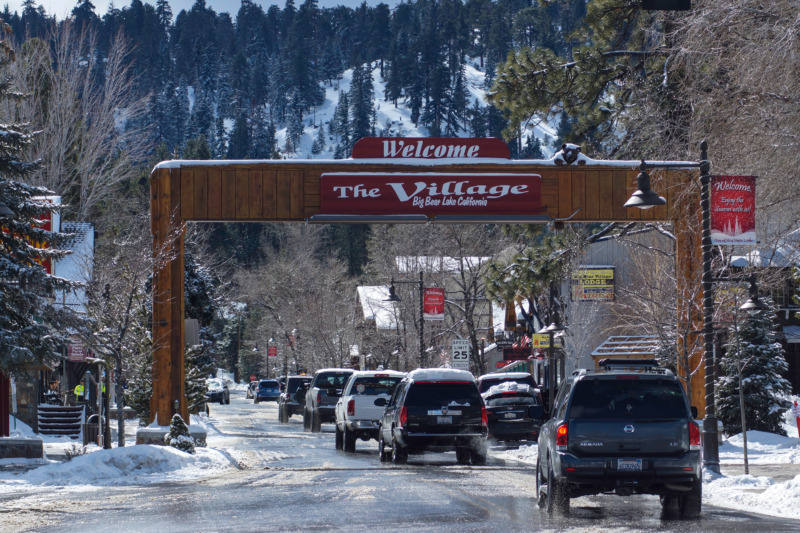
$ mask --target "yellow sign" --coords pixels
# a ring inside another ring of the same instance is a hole
[[[614,299],[614,267],[589,267],[575,270],[572,275],[571,284],[571,299],[574,301],[610,301]]]
[[[546,349],[550,347],[549,340],[550,334],[545,334],[537,333],[531,335],[531,341],[533,349]],[[554,347],[558,347],[562,346],[559,339],[555,339]]]

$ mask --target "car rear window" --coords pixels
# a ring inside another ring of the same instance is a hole
[[[337,373],[323,373],[318,376],[315,383],[315,386],[321,389],[328,388],[343,388],[347,380],[352,373],[344,372],[339,372]]]
[[[487,407],[496,407],[510,405],[540,405],[537,399],[531,396],[525,395],[505,395],[503,396],[498,396],[492,397],[486,400]]]
[[[474,406],[481,406],[481,399],[476,386],[472,383],[449,383],[445,382],[431,383],[421,383],[417,382],[412,384],[407,395],[405,402],[406,406],[451,405]]]
[[[662,419],[673,418],[686,418],[688,414],[684,395],[678,383],[672,380],[652,379],[589,379],[576,382],[570,407],[570,418],[651,418]]]
[[[288,393],[292,393],[296,392],[301,383],[307,383],[311,380],[309,379],[305,380],[299,379],[289,379],[287,387],[287,391]]]
[[[395,387],[402,379],[402,377],[358,377],[355,381],[350,390],[350,394],[355,395],[391,395]]]
[[[262,381],[259,383],[259,387],[264,388],[277,388],[279,385],[277,381],[271,380],[269,381]]]
[[[526,376],[528,377],[510,378],[488,378],[481,381],[479,387],[480,392],[483,393],[489,390],[493,386],[504,382],[511,381],[522,384],[526,384],[532,386],[530,387],[536,388],[536,384],[534,381],[532,376]]]

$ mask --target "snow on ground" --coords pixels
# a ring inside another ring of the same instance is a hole
[[[782,472],[792,477],[785,481],[777,482],[770,476],[755,475],[763,466],[800,465],[800,440],[795,419],[787,412],[783,425],[788,437],[757,431],[747,431],[748,464],[752,466],[750,475],[717,475],[711,472],[704,472],[703,500],[704,504],[788,518],[800,519],[800,468],[786,467]],[[741,470],[744,463],[744,451],[742,434],[729,436],[719,447],[721,470]],[[536,465],[538,446],[529,444],[518,449],[495,452],[493,456],[503,459]]]
[[[112,450],[104,450],[94,444],[83,448],[67,438],[43,437],[45,453],[53,457],[72,455],[71,460],[55,459],[0,459],[0,493],[39,490],[41,486],[57,486],[76,491],[87,490],[97,486],[130,485],[163,481],[188,480],[214,476],[237,466],[225,443],[235,446],[235,439],[216,429],[211,418],[192,416],[192,424],[205,428],[213,447],[199,448],[194,456],[165,446],[134,445],[136,421],[128,421],[126,428],[126,446],[118,449],[114,438]],[[750,475],[716,475],[710,472],[704,473],[704,488],[703,499],[705,504],[789,518],[800,519],[800,446],[796,421],[787,413],[784,426],[788,437],[756,431],[747,432],[749,464],[753,467]],[[733,435],[720,445],[720,459],[723,472],[740,471],[744,460],[742,435]],[[512,450],[492,450],[491,456],[500,459],[536,465],[537,445],[531,445]],[[38,438],[27,425],[11,420],[12,438]],[[777,482],[772,476],[758,475],[759,471],[781,476]],[[284,458],[277,454],[268,460],[279,462]]]

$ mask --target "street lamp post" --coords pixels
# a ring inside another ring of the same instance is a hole
[[[548,406],[551,416],[555,398],[555,383],[556,377],[555,372],[554,349],[555,334],[566,329],[560,322],[558,313],[554,311],[553,316],[553,321],[547,326],[537,332],[541,334],[548,334],[549,338],[548,351],[549,364],[548,365]]]
[[[640,166],[641,171],[637,179],[637,190],[625,204],[625,207],[637,207],[643,209],[649,209],[656,205],[665,205],[666,201],[650,190],[650,180],[646,172],[646,168],[659,168],[695,167],[700,169],[702,231],[701,238],[702,262],[703,316],[703,359],[705,375],[704,389],[705,397],[705,412],[703,422],[703,467],[716,473],[720,473],[719,462],[718,433],[715,403],[714,365],[713,357],[714,343],[713,321],[714,303],[712,268],[712,247],[710,225],[710,163],[707,152],[707,141],[700,142],[700,161],[694,164],[676,163],[657,163],[653,164],[642,162]]]
[[[419,271],[419,281],[395,281],[392,277],[390,288],[389,297],[384,301],[399,302],[403,300],[397,296],[394,285],[396,283],[407,283],[418,284],[419,290],[419,350],[420,368],[426,368],[426,361],[424,343],[424,287],[423,272]]]

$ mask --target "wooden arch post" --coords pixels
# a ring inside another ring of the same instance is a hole
[[[551,161],[512,160],[497,158],[419,159],[415,160],[387,159],[246,161],[169,161],[158,164],[151,174],[151,213],[154,261],[153,302],[153,395],[151,401],[151,420],[162,426],[168,425],[174,412],[189,420],[185,391],[184,348],[184,227],[186,222],[398,222],[391,211],[329,215],[323,208],[325,193],[323,175],[361,180],[370,184],[384,180],[398,181],[398,176],[417,181],[440,175],[457,181],[461,175],[499,182],[515,175],[534,176],[539,196],[527,212],[511,218],[502,210],[469,217],[450,217],[451,222],[503,222],[528,223],[558,220],[575,223],[624,221],[673,221],[676,225],[678,294],[690,294],[702,265],[700,243],[698,236],[699,220],[695,206],[699,204],[690,180],[695,165],[653,172],[653,189],[667,198],[667,205],[644,210],[622,206],[635,190],[639,161],[595,161],[584,156],[566,157],[561,152]],[[702,367],[692,377],[692,403],[701,408],[703,371]],[[689,320],[693,325],[698,317],[690,303],[679,309],[680,320]],[[440,223],[447,217],[420,214],[414,221]],[[361,190],[364,195],[374,194],[371,186]],[[423,139],[415,145],[421,153]],[[701,349],[691,357],[703,357]]]

